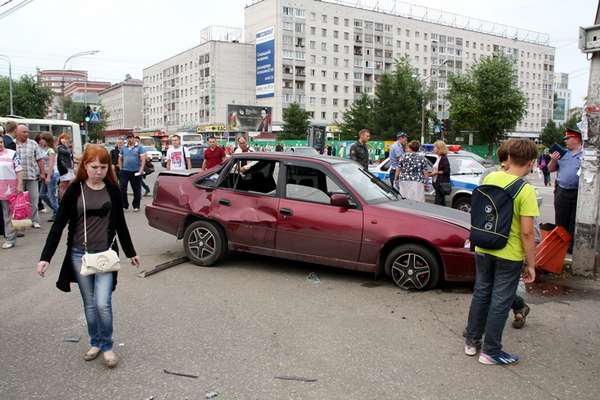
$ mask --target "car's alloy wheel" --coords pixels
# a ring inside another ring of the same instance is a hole
[[[469,213],[471,212],[471,202],[469,197],[461,197],[460,199],[456,201],[455,206],[456,209],[462,211]]]
[[[440,266],[437,257],[427,248],[421,245],[415,244],[403,244],[394,249],[387,257],[385,265],[385,271],[387,275],[391,277],[398,286],[405,289],[429,289],[436,286],[440,278]]]
[[[222,229],[210,222],[206,221],[196,221],[187,228],[184,235],[184,249],[189,259],[194,263],[201,266],[211,266],[219,262],[225,254],[227,249],[227,241],[226,236]]]

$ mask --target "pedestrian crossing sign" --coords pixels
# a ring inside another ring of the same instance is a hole
[[[100,123],[100,114],[98,113],[92,113],[90,116],[90,122],[93,123]]]

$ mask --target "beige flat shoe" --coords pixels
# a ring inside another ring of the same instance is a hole
[[[98,357],[98,356],[100,353],[100,348],[93,348],[88,351],[88,352],[84,354],[84,360],[87,361],[91,361]]]
[[[110,359],[104,358],[104,361],[108,368],[112,368],[116,367],[118,360],[118,358],[116,357],[112,358],[108,358]]]

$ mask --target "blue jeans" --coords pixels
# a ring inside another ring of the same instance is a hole
[[[514,261],[503,259],[492,255],[476,252],[476,277],[473,297],[469,313],[466,337],[466,344],[475,347],[481,347],[483,334],[485,333],[482,350],[483,353],[492,355],[500,352],[502,348],[502,334],[512,305],[515,299],[517,289],[523,266],[523,261]]]
[[[139,209],[141,201],[141,183],[142,179],[140,175],[136,176],[134,175],[139,171],[127,171],[121,170],[119,176],[120,186],[122,198],[122,205],[124,209],[128,209],[129,205],[127,193],[127,187],[129,182],[131,183],[131,187],[133,192],[133,199],[132,204],[134,209]]]
[[[77,281],[83,302],[90,340],[91,346],[100,348],[103,353],[113,349],[113,342],[112,338],[113,330],[113,320],[111,299],[113,287],[113,273],[94,274],[86,276],[80,275],[81,265],[81,259],[84,254],[83,250],[71,248],[71,259]],[[92,254],[96,251],[88,251]]]
[[[42,181],[40,192],[40,196],[43,201],[53,210],[52,218],[56,218],[57,213],[59,206],[57,196],[57,187],[59,180],[60,175],[57,173],[53,173],[51,176],[49,185],[44,182],[46,181]]]

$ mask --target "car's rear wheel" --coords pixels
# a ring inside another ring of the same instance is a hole
[[[455,201],[454,208],[459,209],[457,210],[463,211],[469,213],[471,212],[471,201],[470,197],[466,196],[464,196]]]
[[[398,286],[405,289],[429,289],[435,287],[439,282],[441,274],[440,262],[434,253],[426,247],[418,244],[409,243],[401,245],[392,250],[388,256],[385,263],[385,271],[387,275],[391,277]]]
[[[225,234],[221,228],[210,222],[206,221],[195,221],[186,230],[184,236],[184,249],[189,259],[194,263],[201,266],[211,266],[216,264],[225,256],[227,249],[227,239]]]

